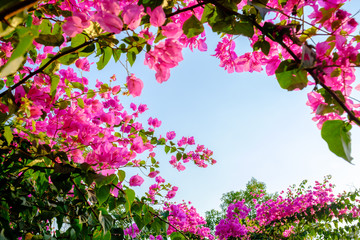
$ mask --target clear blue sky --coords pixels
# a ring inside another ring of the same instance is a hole
[[[298,184],[306,178],[312,185],[315,180],[321,181],[325,175],[331,174],[339,192],[343,190],[351,190],[353,186],[360,187],[360,128],[355,126],[352,131],[353,161],[355,165],[351,165],[330,152],[312,118],[311,109],[305,105],[307,99],[306,94],[311,91],[312,87],[307,87],[303,91],[291,92],[281,89],[274,77],[269,77],[264,73],[240,73],[229,74],[218,66],[220,61],[213,56],[217,41],[216,35],[208,33],[208,52],[190,51],[184,50],[184,61],[177,67],[171,70],[171,77],[166,83],[158,84],[155,79],[155,72],[143,65],[143,57],[140,57],[130,71],[143,80],[144,88],[141,97],[133,98],[124,98],[124,105],[132,100],[136,103],[147,103],[149,110],[144,120],[151,116],[159,118],[162,122],[162,134],[172,129],[180,136],[194,136],[197,142],[206,146],[214,151],[214,157],[219,163],[206,169],[198,168],[191,164],[186,165],[186,171],[179,173],[176,169],[169,167],[170,155],[159,155],[162,167],[161,174],[168,181],[180,188],[175,200],[179,202],[183,200],[191,201],[201,214],[213,208],[218,208],[222,194],[234,190],[244,189],[247,182],[253,177],[266,183],[270,192],[285,190],[289,185]],[[91,74],[86,74],[93,83],[96,78],[106,81],[115,73],[121,83],[125,82],[126,72],[120,64],[111,63],[102,71],[97,73],[95,63],[91,69]],[[243,37],[239,37],[236,41],[240,53],[245,53],[248,49],[249,41]],[[347,8],[352,13],[356,13],[360,8],[360,3],[353,0]],[[360,100],[360,94],[356,93],[356,97]],[[355,18],[360,21],[360,15]]]

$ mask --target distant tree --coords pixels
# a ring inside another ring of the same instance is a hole
[[[256,216],[255,207],[256,204],[260,204],[269,200],[270,199],[276,199],[279,195],[276,193],[268,193],[266,190],[266,183],[259,181],[253,177],[247,184],[245,190],[233,191],[228,192],[223,194],[221,198],[220,211],[213,209],[205,213],[205,217],[207,224],[206,226],[210,228],[211,230],[215,230],[215,226],[218,224],[221,219],[225,217],[228,206],[235,201],[240,201],[245,200],[245,205],[251,209],[252,209],[248,216],[252,219]],[[257,199],[255,204],[254,199]]]

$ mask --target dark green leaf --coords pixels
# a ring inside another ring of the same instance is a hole
[[[113,52],[113,57],[115,62],[117,62],[120,58],[122,51],[120,48],[117,48],[112,50]]]
[[[101,210],[99,216],[99,221],[104,231],[105,232],[109,231],[112,227],[114,222],[114,220],[111,215],[105,213],[105,215]]]
[[[184,22],[183,27],[183,31],[185,35],[189,38],[191,38],[200,34],[204,31],[204,29],[203,25],[198,19],[196,16],[192,15],[191,17]]]
[[[260,49],[261,49],[262,52],[266,55],[268,55],[270,50],[270,46],[269,42],[262,40],[260,40],[256,42],[253,46],[254,51],[256,51]]]
[[[117,175],[113,174],[106,176],[98,174],[95,178],[95,180],[97,187],[100,187],[104,185],[107,185],[113,182],[116,177],[116,176]]]
[[[65,65],[70,65],[76,61],[79,57],[79,54],[76,52],[72,52],[74,53],[70,53],[63,56],[58,59],[59,62]]]
[[[3,80],[0,80],[0,91],[5,85],[5,84]]]
[[[35,41],[40,44],[47,46],[59,46],[63,44],[64,42],[64,36],[63,38],[62,34],[39,34],[39,37],[35,38]]]
[[[84,48],[79,52],[79,56],[82,57],[86,57],[90,55],[94,52],[95,48],[95,44],[93,43]]]
[[[124,233],[123,229],[119,228],[112,228],[111,231],[111,239],[114,240],[124,240]]]
[[[351,163],[352,159],[351,154],[351,136],[350,131],[352,127],[347,123],[340,120],[329,120],[324,123],[322,127],[321,134],[322,138],[327,142],[329,148],[333,153]]]
[[[136,53],[132,51],[128,51],[130,52],[127,52],[127,59],[131,66],[133,65],[136,59]]]
[[[110,187],[109,185],[105,185],[101,187],[96,190],[96,195],[99,205],[100,205],[105,202],[108,198],[110,194]]]

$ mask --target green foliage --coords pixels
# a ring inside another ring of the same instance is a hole
[[[206,5],[204,11],[201,21],[202,23],[208,22],[214,32],[221,33],[225,33],[235,35],[243,35],[251,38],[254,34],[254,28],[252,23],[248,21],[244,15],[241,20],[241,17],[239,21],[237,16],[234,16],[234,14],[228,11],[215,7],[211,5]]]
[[[345,122],[341,120],[329,120],[324,123],[322,127],[321,134],[322,138],[326,141],[330,150],[338,156],[342,158],[351,163],[352,158],[351,155],[351,136],[350,131],[352,127],[350,124]]]
[[[196,36],[202,33],[204,30],[203,24],[193,15],[187,20],[186,20],[184,24],[183,25],[183,31],[185,35],[189,38]]]
[[[266,188],[266,184],[263,182],[261,182],[254,178],[252,178],[246,185],[245,190],[233,191],[223,194],[221,198],[221,202],[220,206],[222,211],[218,211],[214,209],[210,210],[205,213],[205,217],[207,224],[205,225],[214,231],[216,225],[218,224],[221,219],[225,218],[226,212],[229,205],[235,201],[240,201],[245,200],[245,205],[253,210],[249,213],[250,220],[256,216],[255,205],[252,199],[257,199],[257,203],[260,204],[271,199],[276,199],[278,195],[277,193],[271,194],[272,193],[267,193]],[[264,195],[261,198],[256,196],[262,194]]]
[[[298,64],[293,60],[284,60],[279,66],[275,72],[276,76],[277,79],[281,88],[286,89],[289,91],[291,91],[295,89],[302,89],[306,87],[308,82],[307,75],[307,71],[300,69],[299,68]]]

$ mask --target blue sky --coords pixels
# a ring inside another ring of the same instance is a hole
[[[247,182],[253,177],[267,184],[269,192],[285,190],[289,185],[296,184],[307,178],[312,185],[317,180],[321,181],[325,175],[331,174],[339,192],[360,186],[360,129],[354,125],[352,132],[352,143],[354,160],[352,165],[332,154],[321,137],[320,132],[312,120],[311,109],[305,104],[307,100],[306,94],[312,90],[311,86],[301,91],[289,92],[280,88],[274,76],[269,77],[264,73],[237,73],[229,74],[218,66],[220,61],[213,56],[218,37],[209,32],[207,36],[208,51],[204,52],[184,50],[184,59],[177,68],[172,69],[170,79],[161,85],[155,81],[155,72],[143,65],[143,57],[139,57],[130,71],[143,80],[144,86],[142,96],[135,98],[124,98],[124,106],[132,100],[136,103],[147,103],[149,110],[145,117],[158,117],[163,123],[161,128],[162,134],[172,129],[180,136],[194,136],[197,143],[203,144],[214,151],[214,157],[219,163],[202,170],[191,164],[186,165],[187,169],[180,173],[169,165],[170,155],[159,155],[159,159],[162,164],[161,174],[167,180],[180,188],[175,200],[179,202],[183,200],[191,201],[200,213],[219,207],[221,195],[229,191],[244,189]],[[92,66],[91,74],[86,74],[90,81],[95,82],[96,78],[106,81],[115,73],[121,83],[125,82],[126,70],[119,64],[111,63],[101,72],[96,72],[96,64]],[[241,54],[249,50],[249,41],[243,37],[238,37],[236,43]],[[352,13],[356,13],[360,8],[360,3],[353,1],[347,8]],[[360,100],[360,94],[355,92],[355,96]]]

